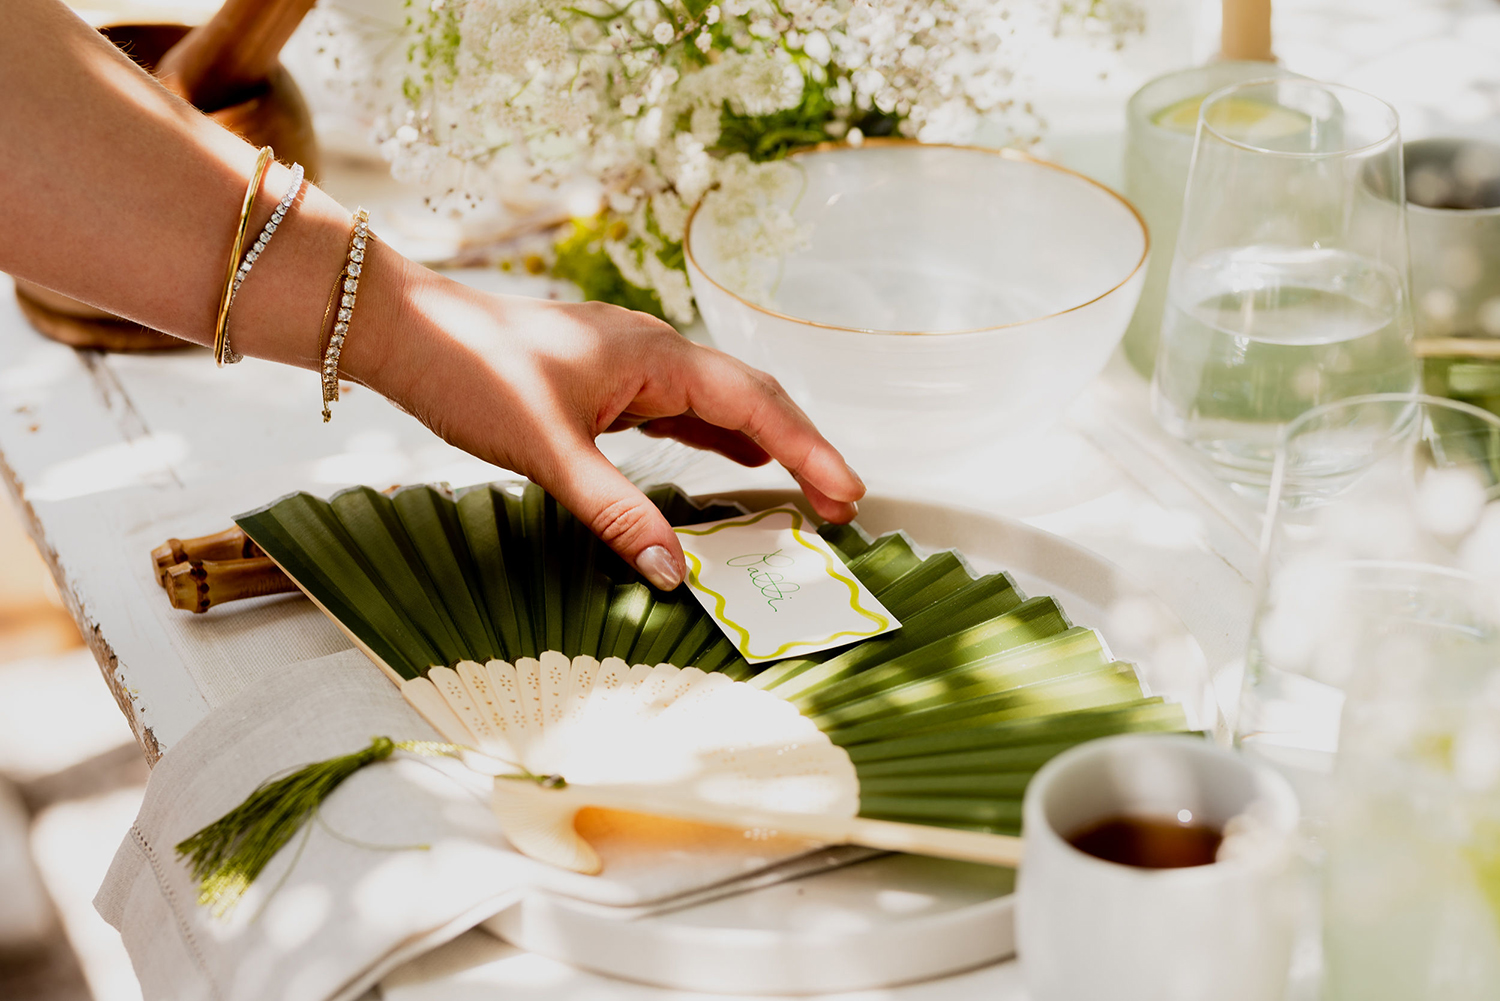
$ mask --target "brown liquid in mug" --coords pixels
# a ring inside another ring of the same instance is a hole
[[[1070,843],[1083,852],[1106,861],[1143,868],[1160,869],[1199,866],[1213,863],[1223,837],[1222,832],[1208,825],[1183,823],[1168,819],[1116,816],[1089,825],[1067,837]]]

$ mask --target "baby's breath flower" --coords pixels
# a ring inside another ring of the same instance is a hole
[[[737,149],[775,157],[787,147],[757,148],[756,122],[786,112],[816,115],[794,143],[841,137],[853,146],[865,141],[855,122],[886,115],[881,127],[929,141],[969,141],[982,119],[995,122],[1021,144],[1036,136],[1020,66],[1060,30],[1117,39],[1140,24],[1131,0],[721,0],[693,15],[686,5],[663,0],[411,0],[411,65],[400,98],[379,90],[369,103],[394,99],[374,137],[396,176],[446,193],[433,207],[453,213],[494,193],[508,198],[519,188],[589,182],[606,215],[599,225],[605,256],[625,281],[655,293],[666,316],[680,323],[692,318],[691,294],[682,271],[663,261],[678,261],[688,209],[712,190],[714,225],[728,233],[727,249],[744,255],[743,284],[750,292],[768,272],[756,265],[786,252],[804,238],[787,208],[796,172],[782,162],[756,162]]]
[[[806,36],[803,41],[802,48],[803,52],[818,65],[826,65],[832,57],[832,49],[827,37],[822,31],[814,31]]]

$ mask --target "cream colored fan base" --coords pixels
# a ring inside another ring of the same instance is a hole
[[[536,658],[430,668],[427,678],[404,681],[400,688],[407,701],[450,742],[474,748],[484,757],[469,764],[496,775],[491,804],[511,845],[527,856],[588,875],[603,871],[599,855],[574,827],[578,812],[593,807],[744,830],[758,837],[792,837],[1010,866],[1019,863],[1021,842],[1018,838],[859,818],[859,781],[849,756],[789,703],[768,692],[690,667],[630,665],[619,659],[569,658],[552,650]]]
[[[828,820],[849,822],[859,810],[858,780],[848,755],[784,700],[748,685],[690,667],[630,665],[619,659],[569,658],[555,651],[517,661],[461,662],[455,669],[432,667],[427,678],[402,682],[402,694],[448,741],[477,749],[489,762],[470,762],[496,774],[492,805],[509,842],[525,855],[582,873],[598,873],[603,868],[598,854],[575,829],[574,819],[582,808],[598,807],[726,826],[763,828],[784,814],[821,832]]]

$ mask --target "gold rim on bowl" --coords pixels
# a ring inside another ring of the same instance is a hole
[[[1081,180],[1112,197],[1130,212],[1140,229],[1143,241],[1141,256],[1127,275],[1114,286],[1082,303],[1047,314],[1007,323],[953,331],[887,330],[852,327],[822,322],[784,314],[746,299],[715,280],[696,259],[691,244],[691,233],[695,217],[711,191],[702,196],[690,211],[684,231],[683,246],[686,259],[711,285],[752,310],[779,319],[815,328],[875,335],[902,336],[950,336],[981,333],[1018,327],[1063,315],[1082,309],[1112,294],[1132,280],[1144,265],[1149,255],[1151,242],[1148,228],[1141,214],[1129,200],[1111,188],[1079,172],[1014,149],[943,143],[925,143],[910,139],[882,137],[865,139],[858,147],[842,142],[824,142],[794,153],[788,159],[819,153],[848,151],[853,152],[872,147],[916,147],[936,149],[955,149],[983,153],[1056,171]]]

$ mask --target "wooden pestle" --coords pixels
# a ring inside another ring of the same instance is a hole
[[[186,540],[171,538],[151,552],[159,584],[170,590],[168,575],[171,569],[178,564],[196,562],[245,561],[255,559],[267,559],[266,554],[237,525],[220,532]]]
[[[212,606],[242,599],[297,591],[297,587],[269,558],[262,556],[257,558],[179,562],[165,571],[164,584],[173,607],[198,613],[206,612]]]
[[[209,21],[191,31],[162,57],[157,67],[157,76],[163,85],[207,113],[248,100],[263,92],[277,68],[280,51],[316,0],[227,0]]]

